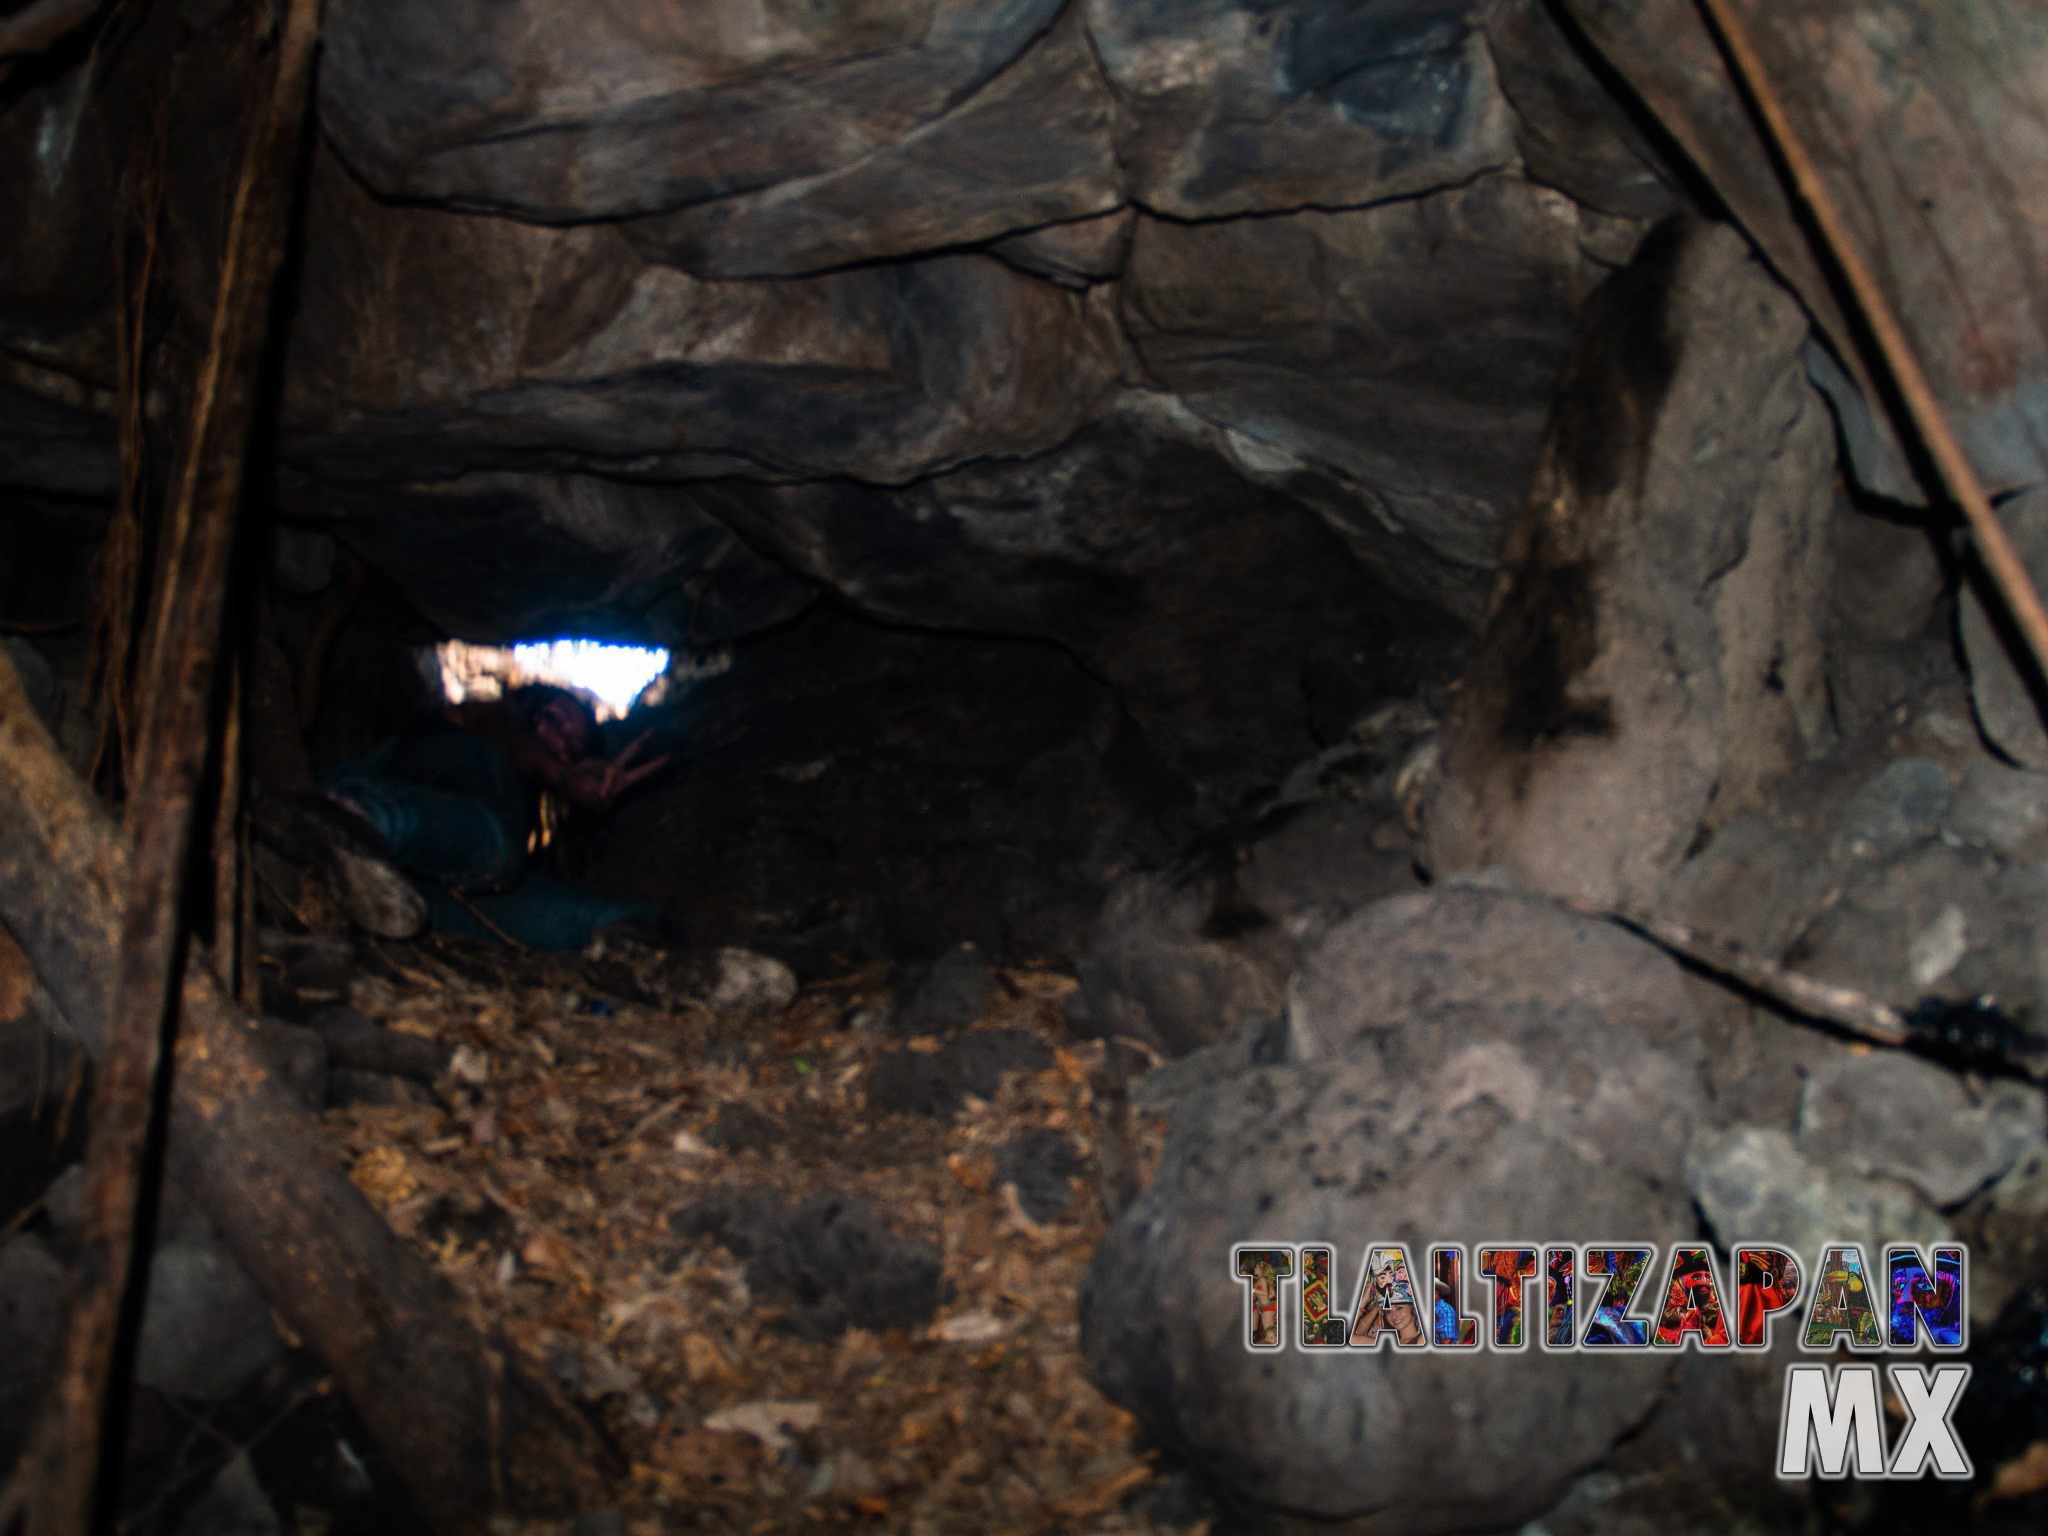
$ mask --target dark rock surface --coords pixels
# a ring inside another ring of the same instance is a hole
[[[1052,1065],[1052,1054],[1039,1040],[1024,1031],[1004,1028],[960,1034],[935,1051],[906,1047],[888,1053],[869,1071],[865,1086],[870,1109],[945,1118],[958,1110],[969,1095],[986,1100],[993,1097],[1008,1073],[1041,1071]]]
[[[1980,568],[1963,583],[1959,603],[1960,639],[1972,680],[1972,697],[1979,726],[1991,744],[2013,762],[2035,769],[2048,768],[2048,728],[2043,725],[2042,702],[2047,696],[2037,667],[2005,617],[2005,608]],[[2048,574],[2048,497],[2035,490],[2015,497],[1999,511],[2022,561],[2038,586]]]
[[[1442,776],[1428,811],[1428,861],[1439,871],[1504,863],[1546,888],[1606,904],[1644,901],[1683,859],[1701,829],[1754,806],[1766,784],[1826,747],[1830,733],[1824,669],[1833,428],[1800,363],[1805,317],[1726,227],[1670,225],[1590,304],[1579,350],[1566,376],[1528,511],[1512,532],[1486,636],[1445,729]]]
[[[842,958],[931,957],[967,938],[991,953],[1071,953],[1079,947],[1098,902],[1104,869],[1118,857],[1162,856],[1186,827],[1187,809],[1104,688],[1051,647],[880,630],[826,608],[741,648],[734,671],[690,690],[660,727],[676,768],[622,808],[589,850],[586,878],[661,906],[694,946],[737,945],[785,960],[808,980]]]
[[[900,999],[889,1021],[894,1032],[907,1036],[956,1036],[977,1022],[992,999],[998,994],[1000,983],[984,952],[969,942],[946,951],[926,969],[907,998]]]
[[[824,1191],[788,1209],[774,1192],[731,1189],[675,1213],[669,1225],[680,1238],[715,1238],[746,1264],[747,1283],[758,1301],[787,1309],[783,1324],[801,1336],[825,1339],[852,1327],[878,1330],[913,1327],[929,1319],[941,1300],[941,1266],[938,1254],[925,1244],[896,1237],[885,1229],[869,1206],[841,1192]]]
[[[996,1151],[995,1184],[1015,1184],[1019,1204],[1029,1218],[1044,1224],[1064,1219],[1075,1197],[1073,1181],[1084,1172],[1087,1164],[1067,1133],[1048,1127],[1033,1127],[1004,1142]]]
[[[2041,1092],[2010,1081],[1995,1081],[1974,1089],[1956,1074],[1910,1056],[1891,1052],[1833,1058],[1807,1077],[1798,1129],[1801,1147],[1865,1175],[1895,1177],[1918,1187],[1937,1208],[1955,1207],[2011,1169],[2022,1153],[2048,1136]]]
[[[1246,1024],[1277,1019],[1287,980],[1303,955],[1329,928],[1373,900],[1415,887],[1415,846],[1403,808],[1434,751],[1435,717],[1424,704],[1404,700],[1381,708],[1354,723],[1335,743],[1293,768],[1269,803],[1239,825],[1211,831],[1164,866],[1120,876],[1111,887],[1078,969],[1084,992],[1075,1026],[1098,1036],[1137,1038],[1179,1055]]]
[[[1586,1241],[1623,1228],[1688,1231],[1692,1213],[1681,1183],[1684,1134],[1703,1118],[1702,1038],[1679,971],[1665,956],[1627,935],[1523,896],[1460,888],[1386,900],[1337,927],[1305,965],[1290,1002],[1286,1059],[1192,1088],[1176,1104],[1160,1174],[1099,1247],[1082,1300],[1083,1344],[1098,1380],[1160,1439],[1252,1505],[1357,1531],[1432,1532],[1517,1524],[1548,1505],[1657,1407],[1669,1360],[1609,1361],[1600,1393],[1582,1392],[1578,1361],[1538,1350],[1493,1358],[1485,1386],[1450,1357],[1289,1355],[1284,1365],[1246,1350],[1243,1288],[1227,1284],[1232,1245],[1296,1233],[1406,1241],[1417,1263],[1427,1242],[1533,1230]],[[1346,1315],[1360,1253],[1343,1251],[1337,1285]],[[1428,1458],[1403,1453],[1416,1442],[1435,1448]]]
[[[2043,172],[2043,147],[2008,132],[2015,115],[2037,110],[2044,37],[2024,5],[1996,0],[1960,12],[1938,0],[1902,0],[1875,13],[1857,0],[1800,0],[1799,5],[1743,6],[1766,73],[1779,86],[1792,127],[1809,150],[1914,345],[1971,461],[1995,494],[2037,482],[2044,470],[2040,382],[2048,362],[2048,332],[2041,306],[2044,204],[2024,191]],[[1565,5],[1818,318],[1841,356],[1854,356],[1851,335],[1692,0],[1565,0]],[[1816,353],[1817,374],[1840,410],[1851,461],[1863,483],[1895,500],[1919,501],[1921,493],[1883,422],[1832,358]],[[1986,327],[1991,313],[2010,318]]]
[[[12,1464],[23,1450],[40,1403],[44,1378],[55,1356],[68,1282],[65,1265],[38,1235],[17,1234],[0,1243],[0,1360],[6,1363],[0,1371],[0,1456]]]
[[[215,1239],[187,1234],[161,1244],[151,1262],[147,1301],[137,1348],[136,1376],[144,1384],[174,1397],[206,1402],[229,1399],[283,1357],[284,1347],[272,1324],[269,1307],[254,1284]]]

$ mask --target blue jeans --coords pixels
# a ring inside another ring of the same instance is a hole
[[[622,922],[654,919],[654,909],[642,902],[605,897],[525,868],[531,810],[528,792],[508,754],[494,742],[459,731],[395,739],[334,767],[320,779],[320,787],[358,809],[380,836],[393,862],[415,879],[437,931],[495,938],[488,927],[442,886],[460,891],[499,929],[530,948],[542,950],[581,948],[599,928]]]

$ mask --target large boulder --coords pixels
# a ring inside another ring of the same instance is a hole
[[[1380,902],[1338,927],[1303,967],[1289,1003],[1284,1059],[1209,1075],[1187,1073],[1156,1181],[1113,1226],[1096,1254],[1082,1298],[1083,1346],[1096,1381],[1237,1501],[1341,1531],[1429,1533],[1510,1527],[1538,1513],[1654,1411],[1674,1359],[1650,1353],[1602,1362],[1595,1377],[1580,1358],[1537,1349],[1489,1356],[1483,1377],[1459,1356],[1306,1351],[1265,1357],[1244,1348],[1246,1295],[1230,1270],[1234,1244],[1335,1240],[1340,1258],[1335,1308],[1347,1313],[1364,1244],[1403,1241],[1418,1264],[1429,1242],[1598,1241],[1625,1232],[1668,1238],[1697,1229],[1683,1174],[1687,1136],[1705,1117],[1698,1020],[1677,966],[1650,945],[1516,891],[1457,886]]]
[[[1726,226],[1671,223],[1589,304],[1580,343],[1564,378],[1529,505],[1512,532],[1486,633],[1445,729],[1442,777],[1429,809],[1428,856],[1439,870],[1505,863],[1546,888],[1606,904],[1645,901],[1683,859],[1699,833],[1756,805],[1766,784],[1826,746],[1829,727],[1824,667],[1833,429],[1800,364],[1806,324],[1797,305]]]

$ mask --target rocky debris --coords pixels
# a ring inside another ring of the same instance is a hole
[[[376,1071],[353,1068],[333,1068],[328,1075],[328,1106],[338,1108],[353,1106],[391,1106],[409,1103],[432,1103],[432,1095],[418,1082]]]
[[[308,1019],[314,1013],[346,1004],[350,985],[357,974],[358,962],[354,941],[344,933],[291,934],[268,928],[258,933],[259,973],[263,1011],[292,1022]]]
[[[1705,1117],[1698,1019],[1675,964],[1624,932],[1512,892],[1454,887],[1382,901],[1338,926],[1306,962],[1289,1001],[1290,1035],[1284,1059],[1189,1089],[1177,1102],[1158,1175],[1099,1247],[1082,1299],[1083,1344],[1098,1382],[1240,1502],[1354,1531],[1434,1532],[1513,1524],[1537,1514],[1656,1409],[1670,1361],[1613,1361],[1597,1394],[1586,1393],[1573,1358],[1532,1349],[1475,1393],[1470,1375],[1444,1356],[1291,1356],[1284,1371],[1244,1348],[1244,1296],[1225,1283],[1233,1244],[1319,1235],[1427,1241],[1531,1230],[1590,1241],[1619,1229],[1685,1232],[1693,1220],[1683,1178],[1684,1139]],[[1360,1254],[1344,1252],[1337,1290],[1347,1296]],[[1434,1453],[1419,1460],[1402,1449],[1426,1441]]]
[[[899,1035],[948,1037],[962,1033],[979,1020],[1000,983],[984,952],[970,942],[951,948],[930,965],[907,998],[892,1012],[891,1027]]]
[[[1428,809],[1427,859],[1438,872],[1504,863],[1545,888],[1607,905],[1646,901],[1684,858],[1700,831],[1755,805],[1768,782],[1829,745],[1823,666],[1833,428],[1800,363],[1805,317],[1726,226],[1670,224],[1588,306],[1574,362],[1567,368],[1529,508],[1511,534],[1488,630],[1444,730],[1441,777]]]
[[[873,1114],[864,1098],[864,1071],[897,1043],[883,1029],[847,1027],[889,996],[888,967],[871,964],[805,990],[779,1018],[716,1012],[697,999],[609,992],[604,1019],[563,1007],[564,992],[593,993],[592,970],[631,955],[525,954],[438,938],[383,951],[388,970],[358,979],[355,1006],[381,1024],[488,1061],[480,1077],[443,1076],[433,1102],[332,1110],[323,1121],[366,1196],[529,1361],[570,1361],[636,1474],[603,1490],[631,1527],[714,1502],[744,1525],[802,1526],[813,1510],[964,1533],[1025,1524],[1119,1536],[1160,1536],[1201,1523],[1202,1509],[1167,1524],[1126,1507],[1154,1478],[1132,1420],[1086,1382],[1074,1324],[1074,1295],[1103,1222],[1095,1201],[1078,1200],[1059,1224],[1037,1224],[994,1182],[997,1149],[1039,1127],[1088,1145],[1104,1045],[1064,1039],[1058,1017],[1071,977],[1012,963],[982,1022],[1034,1036],[1058,1069],[1005,1077],[989,1101],[955,1119]],[[818,1418],[775,1454],[741,1425],[762,1424],[763,1405],[813,1404]],[[680,1238],[676,1218],[702,1203],[729,1238]],[[1132,1166],[1148,1164],[1157,1137],[1148,1118],[1130,1128]],[[339,1532],[358,1512],[323,1490],[288,1502],[334,1509]],[[725,1147],[720,1123],[759,1132],[759,1145]],[[857,1322],[849,1314],[901,1303],[898,1323]],[[828,1213],[823,1190],[844,1191],[846,1207]],[[879,1295],[861,1276],[889,1279]]]
[[[939,1256],[928,1244],[898,1238],[883,1227],[868,1205],[842,1192],[828,1189],[788,1209],[772,1191],[735,1189],[704,1199],[674,1214],[669,1224],[678,1237],[712,1237],[745,1262],[748,1286],[759,1301],[786,1308],[782,1324],[804,1338],[829,1338],[851,1327],[873,1330],[913,1327],[929,1319],[941,1301]]]
[[[1055,1223],[1066,1217],[1074,1198],[1074,1180],[1085,1172],[1087,1165],[1070,1136],[1051,1127],[1031,1127],[1002,1143],[995,1151],[995,1186],[1015,1185],[1019,1205],[1034,1222]]]
[[[45,1376],[54,1359],[69,1281],[64,1264],[35,1233],[18,1233],[0,1241],[0,1361],[6,1364],[0,1371],[0,1459],[11,1466],[24,1447],[41,1399]]]
[[[1799,1142],[1802,1154],[1872,1177],[1890,1177],[1914,1184],[1937,1208],[1955,1207],[2013,1167],[2025,1151],[2044,1142],[2048,1121],[2041,1091],[2008,1081],[1993,1081],[1973,1090],[1961,1077],[1932,1064],[1895,1051],[1836,1056],[1808,1074],[1800,1115]]]
[[[958,1035],[933,1052],[906,1046],[883,1055],[868,1071],[866,1079],[867,1102],[876,1110],[945,1118],[956,1112],[970,1095],[985,1100],[995,1095],[1006,1073],[1041,1071],[1053,1064],[1051,1053],[1040,1041],[1017,1029],[997,1028]]]
[[[226,1401],[283,1358],[284,1346],[272,1324],[270,1310],[255,1285],[217,1241],[189,1233],[162,1243],[151,1260],[146,1304],[137,1348],[136,1379],[171,1396],[202,1402]]]
[[[1433,750],[1435,717],[1413,700],[1385,705],[1353,723],[1336,742],[1296,766],[1248,824],[1208,834],[1164,868],[1125,875],[1111,886],[1080,969],[1083,1006],[1076,1027],[1104,1037],[1129,1036],[1179,1055],[1250,1022],[1277,1019],[1287,981],[1303,954],[1338,922],[1376,899],[1415,887],[1414,845],[1404,812]]]

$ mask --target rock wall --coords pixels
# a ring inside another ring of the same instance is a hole
[[[546,0],[430,7],[338,0],[329,13],[312,181],[283,376],[281,509],[342,533],[452,630],[487,639],[559,622],[671,641],[707,604],[735,634],[783,619],[804,589],[777,586],[757,554],[891,622],[992,628],[1066,645],[1102,673],[1181,771],[1225,802],[1306,745],[1301,674],[1356,646],[1356,613],[1398,628],[1426,608],[1469,626],[1481,612],[1498,535],[1525,487],[1578,305],[1676,198],[1537,0],[1154,4],[1147,0],[882,0],[820,8],[769,0],[568,7]],[[192,25],[161,7],[103,63],[104,93],[54,59],[0,116],[0,177],[39,233],[0,268],[0,438],[30,444],[0,477],[23,492],[110,490],[114,182],[139,119],[132,99],[166,49],[185,47],[168,112],[214,126],[168,144],[169,276],[188,308],[203,309],[209,163],[225,164],[239,24]],[[501,549],[451,576],[449,553],[495,527]],[[1231,585],[1204,567],[1265,549]],[[98,389],[83,405],[52,394],[55,375]]]

